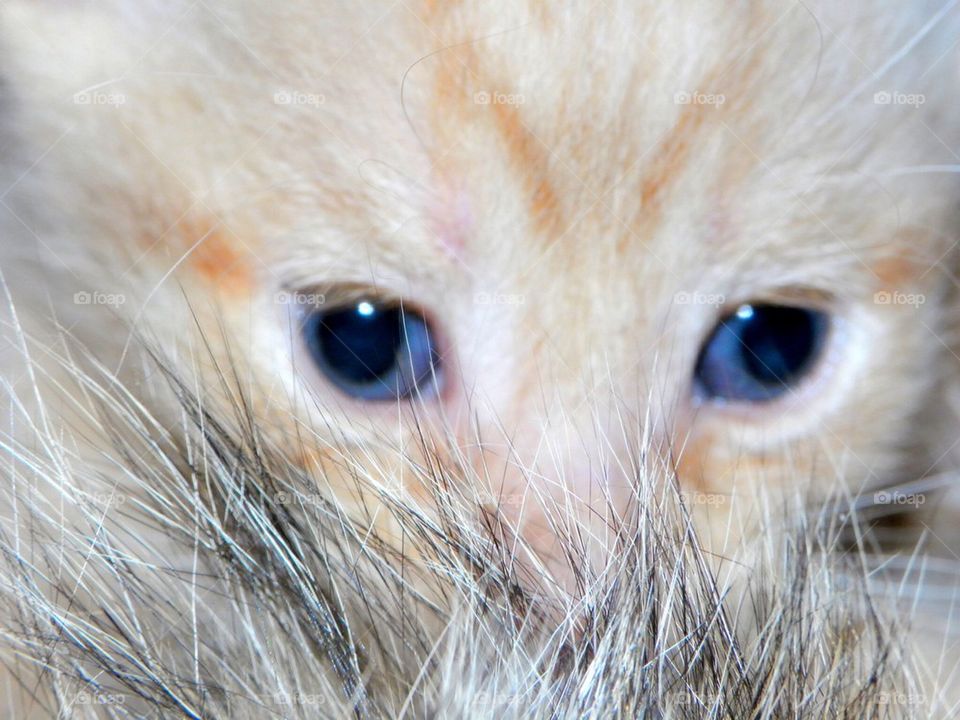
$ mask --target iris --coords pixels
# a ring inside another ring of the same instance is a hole
[[[428,321],[418,312],[395,304],[385,304],[370,300],[362,300],[349,306],[314,312],[306,318],[303,327],[304,338],[314,361],[321,372],[337,387],[352,397],[372,401],[388,401],[415,395],[432,396],[439,391],[440,361],[435,340]]]
[[[748,402],[761,402],[775,399],[792,389],[812,371],[822,352],[829,325],[827,314],[815,310],[797,307],[767,304],[763,305],[744,305],[718,323],[701,351],[696,368],[696,379],[701,393],[709,399]]]

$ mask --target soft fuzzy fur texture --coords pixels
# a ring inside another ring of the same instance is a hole
[[[85,7],[48,0],[8,0],[0,11],[0,247],[5,333],[0,627],[13,717],[586,717],[767,718],[948,717],[954,710],[955,500],[957,417],[956,266],[960,2],[791,3],[786,1],[418,2],[99,2]],[[441,397],[367,406],[339,394],[310,364],[296,332],[302,306],[353,299],[358,288],[423,307],[443,334],[445,389]],[[717,319],[745,301],[815,305],[835,318],[826,360],[803,386],[767,406],[698,404],[691,380],[698,351]]]

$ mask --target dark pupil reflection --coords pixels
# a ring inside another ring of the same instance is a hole
[[[818,346],[819,320],[816,314],[801,309],[786,307],[769,307],[755,310],[748,319],[741,321],[740,333],[743,359],[751,375],[761,382],[772,384],[787,384],[805,372]]]
[[[361,303],[356,306],[340,311],[325,314],[319,324],[317,337],[329,364],[350,382],[363,383],[375,382],[394,368],[403,344],[403,314],[399,308],[382,309],[367,303]]]

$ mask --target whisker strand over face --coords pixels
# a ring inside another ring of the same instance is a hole
[[[7,0],[0,9],[0,586],[1,681],[12,717],[939,718],[956,707],[954,631],[960,340],[956,325],[959,6],[954,0],[860,3],[712,0],[300,2],[274,7],[251,0],[84,4]]]

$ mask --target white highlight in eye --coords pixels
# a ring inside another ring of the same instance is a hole
[[[367,301],[363,301],[358,304],[357,309],[360,315],[367,317],[372,316],[375,312],[375,308],[373,304]]]
[[[754,313],[754,308],[750,305],[742,305],[736,312],[736,316],[740,319],[747,320],[753,317]]]

